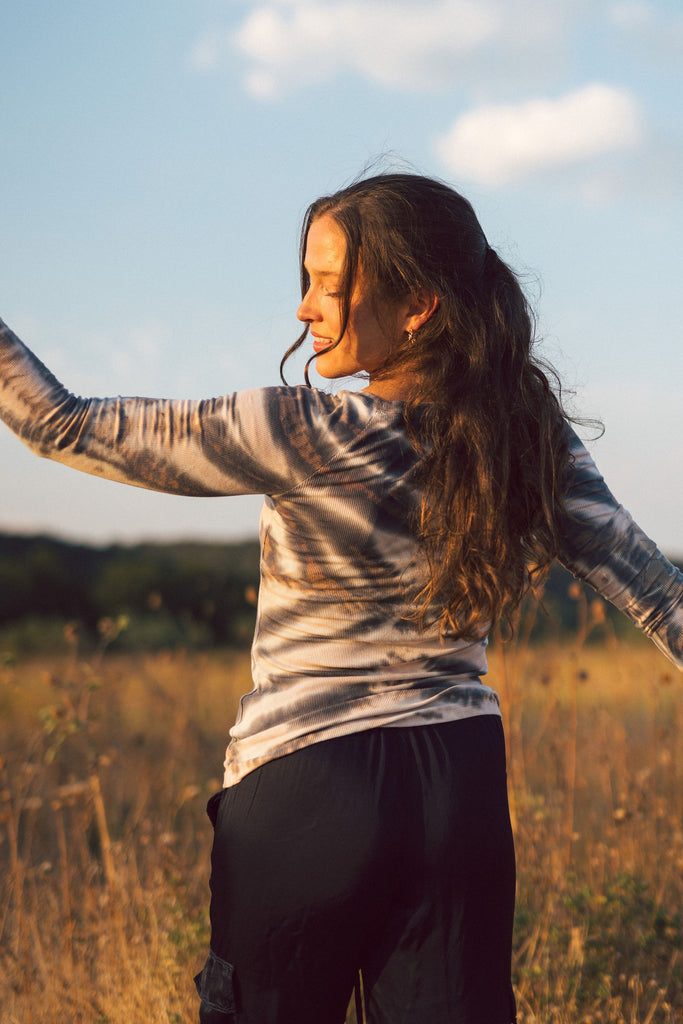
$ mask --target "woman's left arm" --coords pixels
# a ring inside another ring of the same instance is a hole
[[[562,518],[563,546],[559,561],[577,577],[585,581],[629,617],[673,663],[683,670],[683,575],[658,549],[611,494],[587,450],[575,433],[569,429],[573,465]]]

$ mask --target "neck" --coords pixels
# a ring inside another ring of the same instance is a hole
[[[367,387],[363,390],[384,399],[395,401],[405,400],[408,396],[410,388],[410,382],[408,378],[402,375],[402,376],[382,378],[374,380],[371,379]]]

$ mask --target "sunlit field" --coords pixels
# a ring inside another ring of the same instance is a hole
[[[0,669],[0,1018],[3,1024],[169,1024],[196,1020],[197,1004],[192,978],[202,965],[208,942],[208,887],[210,827],[204,812],[206,800],[220,785],[223,750],[240,694],[250,687],[247,653],[117,655],[103,650],[117,625],[104,621],[102,652],[82,657],[72,635],[63,655],[40,659],[7,659]],[[493,646],[490,679],[505,703],[511,801],[519,866],[514,978],[522,1024],[572,1024],[603,1021],[648,1024],[683,1021],[683,679],[650,645],[610,642],[588,647],[582,636],[571,646]]]

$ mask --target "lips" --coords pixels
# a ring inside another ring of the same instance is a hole
[[[313,334],[313,348],[316,353],[320,353],[331,347],[334,343],[333,339],[321,337]]]

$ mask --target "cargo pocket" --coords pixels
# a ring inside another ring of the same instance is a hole
[[[216,956],[211,949],[203,969],[194,979],[197,990],[201,1000],[200,1013],[200,1024],[225,1024],[232,1020],[236,1010],[233,980],[234,969],[232,965]]]

